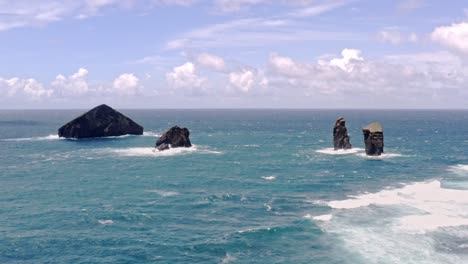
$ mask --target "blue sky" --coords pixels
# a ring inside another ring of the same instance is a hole
[[[88,108],[103,102],[118,108],[467,108],[468,90],[468,3],[464,1],[403,0],[399,1],[341,0],[70,0],[61,1],[49,0],[10,1],[0,0],[0,108]]]

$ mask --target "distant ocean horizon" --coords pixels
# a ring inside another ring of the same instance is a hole
[[[260,108],[190,109],[116,109],[144,127],[144,135],[80,140],[60,139],[56,129],[89,109],[0,109],[0,263],[338,263],[468,263],[468,109],[339,109]],[[193,147],[152,152],[157,138],[174,125],[189,128]],[[381,122],[384,129],[385,153],[380,157],[365,156],[362,127],[374,121]],[[349,150],[333,151],[332,127],[338,117],[344,117],[353,148]]]
[[[127,110],[193,110],[280,110],[278,111],[287,110],[296,110],[319,111],[343,111],[347,110],[358,111],[423,111],[468,111],[468,108],[296,108],[286,107],[282,108],[280,107],[244,108],[179,108],[139,108],[117,107],[112,106],[114,105],[108,104],[116,109]],[[43,111],[70,110],[80,110],[87,111],[92,108],[81,107],[79,108],[0,108],[0,111],[22,111],[39,110]]]

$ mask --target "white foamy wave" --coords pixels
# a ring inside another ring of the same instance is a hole
[[[308,214],[304,217],[316,220],[323,230],[332,234],[338,234],[346,249],[352,254],[358,254],[369,263],[410,263],[417,264],[448,263],[453,264],[468,263],[468,255],[461,252],[468,240],[468,233],[464,232],[468,226],[468,191],[443,188],[440,181],[436,181],[414,183],[373,193],[368,193],[352,196],[348,199],[327,202],[329,206],[334,208],[333,221],[327,221],[326,225],[321,219],[327,219],[328,215],[314,217]]]
[[[316,152],[323,154],[334,155],[342,155],[359,153],[360,152],[364,150],[360,148],[344,149],[334,150],[334,148],[324,148],[326,149],[317,150]]]
[[[122,156],[133,156],[137,157],[139,156],[143,157],[147,156],[152,157],[161,157],[168,156],[183,155],[192,153],[207,154],[223,154],[222,152],[211,150],[206,147],[202,146],[193,145],[189,148],[172,148],[167,150],[161,151],[156,150],[158,149],[145,147],[123,148],[111,148],[101,149],[100,151],[113,153]]]
[[[407,155],[400,154],[396,153],[383,153],[379,156],[370,156],[365,153],[358,153],[357,155],[364,158],[374,160],[379,160],[391,158],[400,157],[407,157]]]
[[[99,223],[103,225],[111,225],[115,222],[112,220],[98,220]]]
[[[220,263],[222,264],[226,264],[231,263],[231,262],[236,260],[236,258],[228,253],[226,253],[225,257],[222,259]]]
[[[441,181],[431,181],[433,182],[414,183],[400,188],[384,190],[376,193],[371,193],[354,196],[349,199],[337,201],[332,201],[327,204],[334,209],[350,209],[362,207],[366,207],[372,205],[381,206],[396,205],[403,206],[415,209],[413,214],[404,216],[398,219],[397,226],[407,230],[421,231],[432,230],[442,227],[468,225],[468,191],[441,188]]]
[[[261,231],[264,230],[269,231],[272,229],[269,227],[267,228],[250,228],[243,230],[238,231],[236,232],[241,234],[244,233],[249,233]]]
[[[456,173],[464,173],[464,174],[468,173],[468,165],[464,165],[460,164],[458,165],[457,165],[449,167],[449,171],[450,170]]]
[[[318,221],[325,221],[323,222],[329,221],[334,217],[330,214],[321,215],[317,216],[313,216],[309,214],[306,214],[304,217],[304,218],[311,219]]]
[[[151,131],[145,131],[142,136],[149,137],[159,137],[162,135],[155,132]]]
[[[175,196],[179,194],[178,192],[170,191],[154,190],[145,190],[145,192],[158,194],[159,195],[163,197]]]
[[[23,138],[19,138],[3,139],[3,141],[36,141],[51,140],[55,140],[60,139],[58,135],[54,134],[49,134],[51,135],[40,137],[33,137]]]
[[[265,179],[266,180],[275,180],[276,178],[276,176],[262,176],[261,178]]]
[[[327,214],[325,215],[321,215],[313,217],[312,218],[313,220],[322,221],[329,221],[331,220],[333,216],[331,214]]]

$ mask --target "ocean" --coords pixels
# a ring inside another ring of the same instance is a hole
[[[0,263],[359,263],[468,263],[468,111],[394,110],[119,110],[144,127],[145,135],[83,140],[58,139],[57,129],[84,111],[78,110],[0,110]],[[190,128],[193,148],[155,152],[151,151],[159,135],[174,125]],[[378,120],[384,126],[385,154],[380,157],[366,157],[361,127]],[[353,149],[346,151],[332,151],[332,130],[337,117],[345,117]]]

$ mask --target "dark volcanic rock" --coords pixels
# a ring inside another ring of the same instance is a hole
[[[341,117],[336,122],[333,131],[333,138],[334,148],[335,150],[342,149],[350,149],[353,147],[352,146],[349,141],[350,139],[347,133],[347,129],[345,125],[345,119]]]
[[[124,115],[110,107],[104,104],[103,104],[94,108],[59,128],[58,133],[59,137],[70,138],[78,138],[76,139],[84,138],[103,137],[127,135],[127,134],[136,135],[143,135],[143,127]]]
[[[186,147],[190,147],[192,146],[189,138],[190,133],[188,129],[186,128],[181,128],[177,126],[175,126],[171,128],[160,137],[156,143],[156,148],[160,151],[165,150],[171,148]]]
[[[377,122],[368,125],[367,127],[363,128],[364,139],[365,145],[366,154],[368,155],[375,156],[380,156],[384,151],[383,128],[381,124]]]

